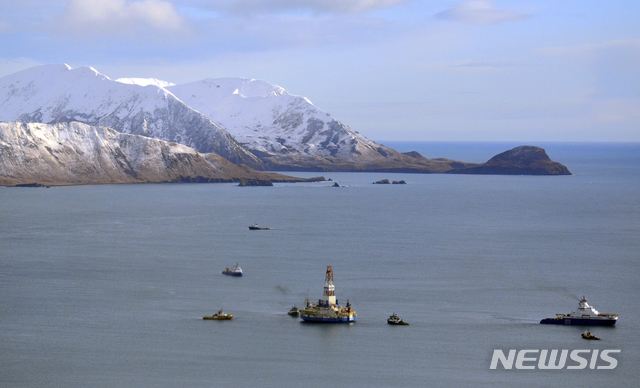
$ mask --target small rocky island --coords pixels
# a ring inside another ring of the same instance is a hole
[[[539,147],[531,146],[520,146],[511,150],[498,154],[485,163],[447,171],[447,173],[460,174],[483,174],[506,175],[572,175],[567,167],[550,159],[545,150]]]
[[[402,180],[398,181],[394,180],[395,181],[389,181],[389,179],[385,179],[387,178],[381,180],[373,182],[373,184],[395,184],[393,185],[400,184],[406,184],[406,181]]]

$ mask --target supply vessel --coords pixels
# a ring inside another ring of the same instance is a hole
[[[579,303],[578,309],[577,310],[567,314],[556,314],[556,318],[545,318],[540,321],[541,324],[575,325],[600,326],[614,326],[618,319],[618,314],[600,313],[587,303],[587,299],[583,296]]]

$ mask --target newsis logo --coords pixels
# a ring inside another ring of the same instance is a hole
[[[521,370],[542,369],[540,370],[579,369],[615,369],[619,361],[612,355],[621,352],[621,350],[615,350],[609,349],[601,351],[597,349],[563,350],[554,349],[549,351],[545,349],[525,349],[521,350],[511,349],[506,356],[502,349],[497,349],[493,351],[490,369],[497,369],[500,363],[503,369],[512,369],[515,365],[515,369]]]

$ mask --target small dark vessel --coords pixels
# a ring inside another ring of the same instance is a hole
[[[388,324],[397,325],[408,325],[410,324],[403,321],[403,320],[396,315],[396,313],[394,313],[387,319]]]
[[[298,317],[300,312],[299,307],[298,309],[295,305],[288,311],[288,315],[296,317]]]
[[[581,335],[583,339],[592,340],[599,340],[601,339],[597,337],[590,333],[590,331],[588,331],[581,334]]]
[[[243,276],[243,272],[241,268],[237,263],[236,265],[231,268],[232,269],[226,268],[226,270],[221,272],[223,273],[222,274],[230,276]]]
[[[249,226],[249,229],[252,230],[269,230],[269,227],[261,227],[256,223],[252,224],[254,225]]]

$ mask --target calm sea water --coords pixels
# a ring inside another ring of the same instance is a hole
[[[0,188],[0,386],[36,387],[175,387],[182,386],[305,387],[542,386],[562,385],[608,387],[638,384],[640,352],[640,144],[543,144],[551,158],[568,166],[574,176],[556,177],[325,173],[343,187],[331,188],[331,183],[279,184],[273,187],[243,188],[230,184],[117,185],[45,188]],[[620,349],[615,370],[489,370],[493,349]],[[292,305],[321,297],[326,265],[333,265],[337,297],[343,305],[348,298],[359,315],[357,323],[336,325],[307,324],[285,314]],[[592,329],[603,341],[584,341],[579,337],[584,328],[539,325],[539,319],[573,311],[583,294],[598,311],[621,314],[615,328]],[[425,156],[481,162],[518,144],[468,143],[384,143],[401,151],[419,150]],[[246,272],[243,278],[224,277],[220,271],[238,262]],[[235,317],[223,322],[201,320],[221,308]],[[403,327],[386,325],[386,318],[394,311],[412,325]],[[371,185],[382,178],[407,181],[407,185]],[[273,228],[268,231],[249,231],[247,226],[255,222]]]

